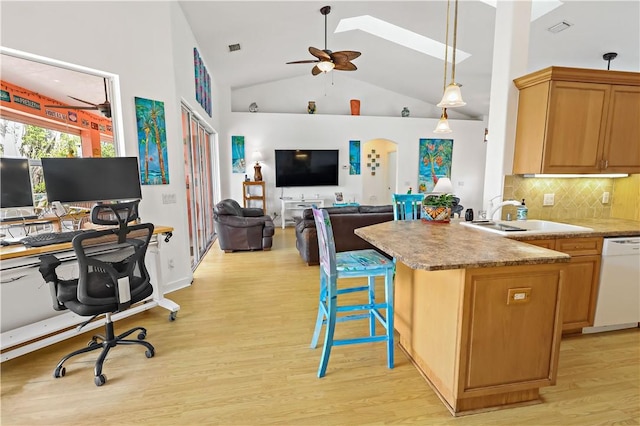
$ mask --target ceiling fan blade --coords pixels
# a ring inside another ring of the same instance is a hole
[[[342,63],[336,63],[334,69],[334,70],[347,71],[353,71],[357,70],[357,68],[353,63],[349,62],[346,62]]]
[[[317,63],[321,61],[317,60],[301,60],[299,61],[294,61],[285,63],[288,64],[300,64],[313,63]]]
[[[97,104],[95,104],[91,102],[86,101],[78,98],[72,97],[74,96],[68,96],[73,99],[84,103],[90,105],[94,105],[92,106],[97,107]]]
[[[346,61],[351,61],[357,58],[361,55],[361,52],[353,51],[340,51],[336,52],[333,52],[331,55],[335,62],[335,56],[339,56],[342,58],[346,58]]]
[[[323,59],[325,60],[329,60],[331,59],[330,55],[326,52],[322,50],[318,49],[314,47],[309,47],[309,52],[314,56],[321,60]]]
[[[81,106],[61,105],[44,105],[45,107],[50,108],[72,109],[91,110],[97,110],[98,108],[97,106],[89,107],[85,106]]]
[[[314,66],[312,70],[312,75],[314,75],[314,76],[319,74],[323,72],[317,67],[319,66]]]

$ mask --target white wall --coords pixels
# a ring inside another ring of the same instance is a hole
[[[267,189],[267,211],[271,214],[280,209],[281,188],[275,188],[274,149],[340,149],[340,160],[339,187],[284,188],[284,195],[296,197],[302,193],[306,195],[319,193],[330,203],[334,192],[341,191],[349,200],[354,193],[358,202],[368,203],[363,189],[364,175],[348,175],[348,140],[360,140],[362,144],[375,139],[384,139],[397,143],[397,192],[406,192],[409,186],[417,189],[418,169],[418,146],[420,138],[438,138],[432,131],[437,124],[437,119],[419,118],[353,116],[348,115],[272,114],[260,113],[231,113],[225,117],[224,130],[220,134],[220,161],[228,167],[231,161],[230,144],[232,135],[245,136],[245,152],[248,156],[254,150],[260,150],[264,157],[262,172]],[[479,209],[482,204],[482,194],[484,177],[486,145],[483,141],[485,125],[482,121],[460,120],[450,120],[450,125],[455,131],[445,137],[454,139],[452,159],[452,180],[455,191],[465,208]],[[222,183],[222,197],[242,200],[242,174],[230,174]],[[366,162],[366,153],[363,149],[362,164]],[[253,168],[249,167],[247,174],[253,177]],[[365,164],[362,168],[361,173],[368,173]]]
[[[400,117],[403,107],[408,107],[412,117],[439,118],[442,109],[419,99],[402,95],[349,77],[349,72],[334,71],[330,73],[312,76],[310,72],[304,76],[241,88],[233,89],[231,93],[232,112],[248,112],[250,103],[256,102],[261,113],[307,113],[308,101],[315,101],[317,109],[316,114],[350,115],[350,99],[357,99],[361,100],[360,115],[374,116]],[[450,118],[470,118],[451,109],[448,112]]]
[[[143,220],[175,228],[171,242],[166,245],[165,260],[173,260],[173,270],[163,265],[168,287],[175,288],[190,283],[192,279],[190,267],[181,123],[180,100],[185,99],[215,129],[219,118],[216,114],[212,119],[200,108],[195,99],[193,60],[193,48],[198,47],[179,6],[172,2],[2,2],[1,41],[3,46],[119,75],[122,103],[113,107],[122,109],[126,156],[138,156],[138,150],[134,97],[143,97],[164,102],[170,183],[166,185],[143,185],[142,190],[143,200],[139,209]],[[164,193],[176,194],[177,203],[164,205],[161,200]],[[214,78],[212,92],[218,92]],[[214,104],[214,112],[220,108]]]

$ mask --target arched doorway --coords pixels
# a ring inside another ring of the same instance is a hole
[[[367,141],[363,144],[361,166],[362,164],[362,198],[363,204],[372,205],[383,205],[391,203],[391,194],[396,192],[397,184],[397,166],[396,162],[398,146],[396,142],[386,139],[379,138]]]

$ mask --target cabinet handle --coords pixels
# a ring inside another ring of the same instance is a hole
[[[608,167],[608,160],[604,160],[604,169],[607,169]]]

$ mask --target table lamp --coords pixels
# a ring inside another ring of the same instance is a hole
[[[439,178],[437,182],[432,191],[432,193],[445,194],[451,194],[453,193],[453,189],[452,184],[450,179],[445,177],[441,177],[443,178]]]
[[[262,154],[258,151],[253,151],[252,156],[252,160],[255,161],[254,170],[254,181],[258,182],[262,181],[261,166],[259,162],[262,160]]]

